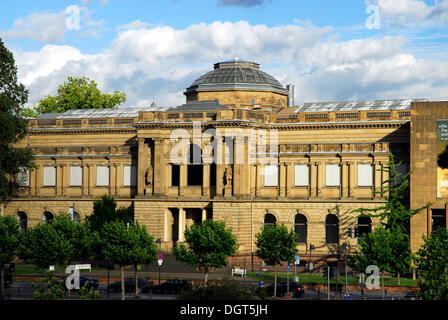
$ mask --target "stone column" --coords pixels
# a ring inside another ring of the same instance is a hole
[[[137,194],[141,196],[144,194],[145,182],[145,175],[148,165],[148,161],[147,156],[148,154],[147,149],[148,149],[145,142],[145,138],[138,138],[138,163],[137,176],[138,174],[137,181]]]
[[[112,166],[113,176],[112,180],[113,184],[112,189],[113,187],[113,194],[116,198],[117,194],[118,184],[118,166],[115,162]]]
[[[154,195],[161,196],[163,193],[164,187],[163,183],[162,170],[162,162],[163,158],[162,155],[163,139],[158,138],[154,140],[154,191]]]
[[[144,178],[143,179],[145,180],[144,185],[145,185],[144,190],[144,194],[148,196],[152,196],[153,195],[154,181],[154,170],[152,162],[152,147],[150,143],[146,148],[147,152],[147,162],[145,166],[146,167],[145,172]],[[146,171],[150,170],[150,172],[148,171],[149,177],[149,185],[146,184]]]
[[[61,193],[62,196],[66,196],[67,194],[67,188],[69,187],[70,181],[69,182],[70,176],[70,167],[66,164],[62,164],[61,173],[62,177],[61,178],[62,182]],[[67,169],[68,167],[68,171]]]
[[[55,185],[56,192],[56,196],[62,195],[63,174],[63,165],[61,164],[56,164],[56,187]]]
[[[357,185],[355,173],[355,163],[352,161],[350,161],[349,164],[349,174],[348,193],[348,197],[352,199],[353,198],[355,197],[355,186]]]
[[[380,171],[381,173],[381,181],[385,181],[389,179],[389,172],[385,171]],[[388,183],[384,184],[381,184],[380,182],[381,187],[380,188],[381,191],[384,191],[384,188],[386,188],[390,185]],[[383,162],[381,164],[381,169],[383,169],[384,170],[387,166],[387,164]],[[379,196],[382,198],[384,198],[385,194]]]
[[[216,169],[216,180],[217,178],[216,185],[216,194],[219,198],[223,196],[223,192],[224,184],[223,185],[224,177],[225,166],[224,149],[224,137],[219,137],[217,142],[216,149],[217,155],[216,160],[217,158]]]
[[[95,188],[96,184],[95,177],[96,179],[96,163],[89,165],[89,187],[88,192],[89,196],[91,196],[93,192],[93,188]]]
[[[287,163],[286,166],[286,184],[285,195],[286,197],[290,197],[291,195],[291,191],[293,187],[294,183],[294,165],[291,163]]]
[[[249,162],[249,139],[248,137],[244,137],[243,144],[243,149],[244,155],[241,174],[242,174],[241,181],[241,188],[240,190],[241,194],[247,197],[251,192],[250,188],[251,184],[250,177],[251,177],[251,173],[250,171],[252,166]]]
[[[30,196],[36,196],[37,184],[37,172],[38,168],[36,168],[30,171],[30,192],[31,190]]]
[[[202,196],[205,197],[210,197],[210,164],[206,163],[204,163],[203,166],[203,175],[202,192]]]
[[[374,191],[376,192],[380,192],[381,190],[381,184],[382,172],[380,171],[382,167],[382,163],[378,161],[374,161],[373,163],[374,171]],[[379,198],[382,196],[378,193],[374,193],[374,198]]]
[[[255,195],[256,197],[260,196],[262,185],[263,187],[264,172],[263,174],[264,169],[264,165],[260,163],[256,165],[256,184]]]
[[[109,161],[109,164],[108,162],[107,166],[109,173],[108,191],[109,196],[112,196],[112,188],[111,186],[113,181],[112,172],[112,166]]]
[[[317,162],[316,164],[317,168],[317,184],[316,197],[322,197],[322,190],[325,186],[325,177],[324,175],[325,165],[326,164]]]
[[[310,162],[311,169],[310,178],[310,197],[312,198],[316,198],[318,195],[318,163],[316,162]]]
[[[349,162],[342,160],[340,165],[341,167],[341,181],[340,198],[347,198],[348,196],[349,182],[349,174],[350,176],[349,169]]]
[[[180,174],[179,181],[179,196],[183,196],[185,194],[185,190],[187,183],[187,164],[183,163],[181,163],[180,165],[179,176]]]
[[[286,195],[286,163],[284,162],[280,162],[279,165],[279,197],[285,197]]]
[[[203,208],[202,211],[202,221],[208,220],[207,219],[207,212],[206,208]]]
[[[256,184],[257,180],[257,165],[250,165],[250,195],[251,197],[255,197]]]
[[[82,181],[82,196],[86,196],[88,195],[89,181],[89,174],[88,169],[89,171],[90,164],[83,163],[82,166],[82,176],[83,174]]]
[[[183,242],[184,240],[184,233],[185,227],[186,213],[184,209],[183,208],[179,208],[178,225],[178,238],[179,242]]]

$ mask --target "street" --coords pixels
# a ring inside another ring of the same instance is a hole
[[[33,299],[34,290],[29,282],[14,282],[11,287],[6,289],[6,295],[8,299]],[[304,295],[298,298],[292,297],[291,300],[328,300],[328,291],[306,291]],[[349,292],[350,300],[382,300],[381,293],[366,292],[363,297],[360,292]],[[143,300],[175,300],[178,295],[166,294],[141,293],[138,299]],[[111,292],[107,293],[107,285],[101,284],[99,286],[99,300],[121,300],[121,293]],[[385,296],[385,300],[404,300],[406,293],[389,293]],[[342,292],[340,297],[339,293],[331,292],[330,295],[330,300],[344,300],[344,292]],[[65,299],[79,299],[79,293],[71,291],[69,298],[68,294]],[[125,296],[126,300],[131,300],[135,299],[135,292],[127,292]],[[35,283],[42,288],[45,285],[41,283]]]

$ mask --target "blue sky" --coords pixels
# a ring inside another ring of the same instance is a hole
[[[145,106],[155,100],[160,105],[173,106],[184,102],[183,90],[196,78],[211,69],[213,63],[238,57],[261,63],[261,69],[273,75],[284,85],[291,83],[296,85],[296,102],[315,101],[407,98],[427,98],[431,100],[445,100],[448,82],[448,0],[326,0],[306,1],[284,0],[103,0],[54,1],[0,0],[0,36],[15,56],[20,79],[30,90],[30,105],[35,104],[47,94],[54,94],[58,86],[69,76],[87,76],[95,80],[103,91],[124,90],[128,95],[127,106]]]

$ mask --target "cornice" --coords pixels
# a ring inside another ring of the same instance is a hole
[[[29,135],[63,135],[84,134],[110,134],[125,133],[136,134],[137,132],[134,127],[108,127],[106,128],[30,128],[28,132]]]

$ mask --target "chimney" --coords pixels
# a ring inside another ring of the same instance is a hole
[[[288,92],[287,105],[289,107],[293,107],[294,105],[294,85],[290,84],[289,83],[286,87]]]

